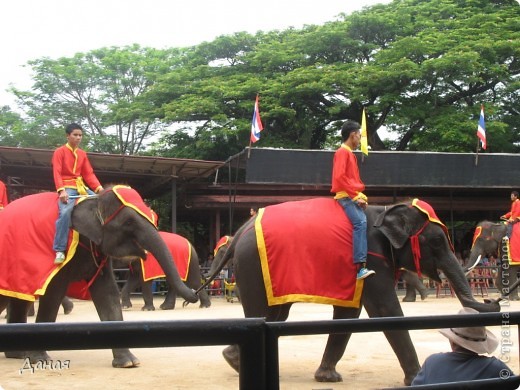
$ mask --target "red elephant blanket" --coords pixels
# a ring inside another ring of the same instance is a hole
[[[49,192],[26,196],[16,200],[5,207],[0,217],[0,294],[33,302],[37,296],[44,294],[49,283],[56,274],[70,259],[75,253],[79,239],[79,234],[75,232],[69,236],[69,247],[65,262],[58,266],[54,265],[55,254],[52,248],[55,230],[55,224],[58,214],[58,194]],[[68,295],[74,297],[79,297],[71,290]]]
[[[192,254],[191,249],[192,247],[187,239],[179,235],[172,233],[160,231],[159,233],[165,242],[173,257],[173,259],[179,273],[181,280],[186,281],[188,276],[190,262]],[[145,261],[141,259],[141,264],[143,280],[147,281],[163,277],[165,277],[165,273],[152,253],[148,253],[147,257]]]
[[[510,239],[508,243],[509,263],[516,265],[520,264],[520,223],[513,224],[512,234]]]
[[[307,302],[329,304],[346,307],[359,307],[362,292],[363,280],[357,281],[352,251],[352,226],[341,207],[335,200],[328,198],[317,198],[311,200],[288,202],[260,209],[255,224],[257,243],[269,306],[292,302]]]

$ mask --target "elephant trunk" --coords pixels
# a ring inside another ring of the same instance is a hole
[[[168,284],[176,290],[180,296],[182,296],[187,301],[193,303],[198,302],[198,297],[196,293],[182,282],[177,269],[175,265],[170,251],[157,231],[154,231],[155,234],[148,234],[141,238],[144,248],[152,253],[155,257],[165,273]]]
[[[449,280],[462,306],[472,308],[480,312],[500,312],[500,306],[497,301],[491,301],[484,303],[478,302],[473,297],[469,283],[463,270],[458,264],[457,260],[454,255],[452,260],[450,258],[450,264],[444,267],[439,263],[439,267]],[[454,267],[452,263],[456,263]]]

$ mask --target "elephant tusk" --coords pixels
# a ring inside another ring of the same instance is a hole
[[[481,257],[481,255],[479,255],[474,264],[465,271],[465,275],[467,276],[477,265],[480,261]]]

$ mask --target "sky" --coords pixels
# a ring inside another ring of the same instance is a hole
[[[17,110],[13,97],[5,90],[11,85],[28,91],[32,85],[30,68],[24,65],[30,60],[46,57],[57,59],[61,57],[70,57],[79,52],[86,52],[104,47],[125,46],[137,43],[144,47],[164,48],[193,46],[205,41],[211,41],[216,37],[242,31],[253,33],[260,31],[284,30],[290,27],[299,28],[311,24],[321,24],[335,20],[340,13],[349,14],[364,7],[380,3],[389,3],[390,0],[269,0],[256,1],[236,0],[92,0],[85,1],[68,0],[3,0],[0,7],[0,35],[2,39],[2,57],[0,61],[0,106],[8,105]]]

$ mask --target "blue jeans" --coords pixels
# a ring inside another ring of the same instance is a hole
[[[56,231],[53,246],[53,250],[57,252],[59,251],[64,252],[66,251],[67,247],[69,231],[71,223],[71,216],[72,210],[77,199],[71,199],[70,197],[79,195],[78,190],[71,188],[66,188],[65,190],[69,195],[69,199],[67,203],[63,203],[58,198],[58,203],[59,213],[58,218],[56,222]],[[86,190],[89,195],[95,195],[95,193],[89,189]]]
[[[353,226],[353,262],[357,264],[366,262],[367,254],[367,219],[364,210],[355,202],[348,198],[342,198],[337,200],[343,208],[347,216],[350,220]]]

